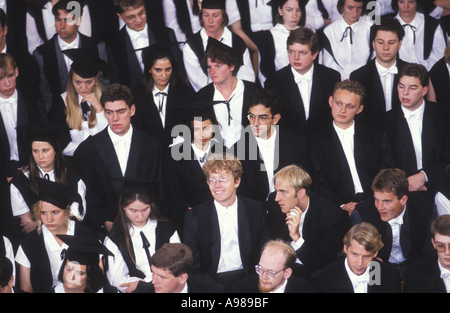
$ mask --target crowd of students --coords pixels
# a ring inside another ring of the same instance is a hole
[[[34,293],[335,293],[450,292],[450,94],[450,48],[446,46],[450,33],[450,1],[376,0],[376,6],[366,0],[198,0],[0,0],[0,291]]]

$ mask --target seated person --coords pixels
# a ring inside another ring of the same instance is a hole
[[[241,182],[242,168],[240,161],[230,154],[215,154],[210,156],[203,168],[211,193],[214,198],[187,211],[185,216],[183,241],[191,248],[194,257],[193,274],[203,275],[208,274],[217,282],[224,286],[225,291],[234,282],[249,275],[253,270],[258,261],[260,250],[269,237],[266,215],[262,202],[242,197],[236,195],[236,190]]]
[[[140,281],[136,289],[133,293],[222,293],[223,287],[212,280],[208,275],[201,277],[191,275],[193,263],[193,258],[191,250],[187,245],[180,243],[166,243],[154,253],[151,259],[152,266],[153,280],[147,283]]]
[[[14,293],[14,284],[13,263],[10,259],[4,256],[3,256],[1,257],[0,258],[0,289],[1,293]]]
[[[310,293],[315,292],[314,286],[309,282],[303,278],[293,275],[293,271],[295,266],[296,254],[292,247],[287,243],[281,240],[271,240],[264,245],[259,262],[255,267],[257,274],[252,275],[237,282],[231,287],[231,292],[236,293]]]
[[[363,222],[352,227],[344,238],[344,255],[334,262],[317,272],[313,274],[311,280],[318,288],[320,292],[327,293],[399,293],[401,285],[400,278],[400,274],[397,268],[380,261],[376,259],[378,252],[383,246],[381,236],[373,225]]]
[[[433,247],[431,242],[430,231],[431,224],[436,216],[436,211],[434,203],[421,196],[408,193],[408,180],[404,171],[395,168],[382,170],[374,179],[372,184],[373,196],[356,205],[356,207],[351,216],[353,224],[359,224],[362,222],[367,222],[375,226],[381,235],[384,244],[383,248],[379,251],[378,256],[383,262],[395,264],[399,268],[403,281],[405,277],[405,271],[408,266],[414,262],[432,253]]]
[[[310,191],[312,180],[307,172],[295,165],[289,165],[277,172],[274,176],[275,192],[270,195],[267,204],[269,227],[272,239],[281,239],[289,242],[296,252],[298,265],[293,274],[308,278],[314,272],[336,260],[338,252],[342,251],[342,239],[350,227],[349,215],[337,205]]]

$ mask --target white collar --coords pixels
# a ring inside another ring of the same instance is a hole
[[[57,242],[55,237],[45,225],[42,225],[42,234],[45,239],[46,237],[45,243],[47,247],[50,251],[59,251],[63,249],[67,249],[68,245],[64,243],[63,243],[61,247]],[[69,220],[68,224],[68,228],[66,232],[66,235],[72,235],[73,237],[75,230],[75,222],[71,220]]]
[[[391,67],[387,68],[386,68],[380,64],[376,58],[375,59],[375,64],[377,69],[380,74],[384,72],[389,71],[396,69],[397,69],[397,59],[395,62]]]
[[[337,126],[333,120],[333,123],[332,123],[335,130],[338,135],[339,136],[343,134],[352,135],[354,135],[355,129],[354,124],[355,126],[355,121],[353,121],[353,124],[349,127],[347,129],[343,129]]]
[[[286,286],[288,281],[288,279],[285,279],[284,283],[276,289],[270,292],[271,293],[284,293],[285,291]]]
[[[276,134],[277,135],[276,129],[277,128],[271,126],[275,126],[276,125],[270,125],[272,128],[272,133],[270,138],[266,139],[264,139],[260,137],[255,137],[256,140],[259,146],[265,146],[274,147],[275,145]]]
[[[346,256],[344,263],[345,264],[345,268],[354,288],[357,286],[358,282],[365,282],[369,283],[370,277],[370,266],[368,266],[363,274],[359,275],[355,274],[350,268],[348,264],[348,260]]]
[[[169,83],[164,90],[160,90],[155,86],[154,85],[152,92],[154,97],[157,93],[162,92],[166,92],[164,93],[168,94],[169,88]]]
[[[16,88],[15,91],[12,96],[6,99],[7,98],[0,98],[0,103],[5,103],[16,104],[18,100],[18,92]]]
[[[417,28],[422,26],[424,21],[423,14],[420,13],[416,11],[415,17],[414,18],[410,23],[406,23],[401,17],[399,13],[396,16],[396,17],[402,25],[408,24],[413,26]]]
[[[39,167],[39,164],[38,166],[38,170],[39,168],[41,178],[44,178],[45,174],[48,174],[50,178],[50,180],[54,181],[54,176],[55,178],[54,172],[54,168],[52,171],[48,172],[46,172]]]
[[[291,70],[294,76],[294,80],[297,82],[302,79],[311,80],[312,80],[312,76],[314,69],[314,63],[307,73],[303,74],[298,73],[291,65]]]
[[[361,18],[356,22],[351,25],[350,25],[344,20],[343,15],[340,19],[339,23],[341,31],[344,32],[345,32],[348,27],[351,27],[352,31],[355,32],[356,32],[359,27]]]
[[[133,129],[132,125],[130,123],[130,128],[128,132],[125,135],[121,136],[120,136],[116,134],[111,130],[109,126],[108,126],[107,130],[110,137],[114,145],[122,141],[128,144],[131,144]]]
[[[62,51],[69,49],[78,49],[79,47],[79,37],[77,32],[77,35],[75,39],[70,43],[67,43],[60,38],[60,36],[57,36],[59,45]]]
[[[231,206],[227,207],[222,206],[222,205],[215,200],[214,201],[215,206],[218,213],[223,213],[230,212],[234,213],[235,211],[237,214],[237,205],[238,201],[237,196],[235,196],[235,200],[233,204]]]
[[[407,109],[402,106],[401,107],[404,114],[404,116],[408,121],[409,117],[413,116],[413,115],[417,117],[415,118],[422,119],[424,112],[425,105],[425,101],[424,99],[420,107],[413,111],[411,111]]]
[[[388,221],[388,222],[391,226],[396,223],[400,224],[401,226],[403,223],[403,219],[406,209],[406,204],[405,207],[402,212],[399,216]]]
[[[126,30],[129,35],[132,41],[140,37],[144,38],[148,38],[148,25],[149,24],[145,23],[144,29],[140,31],[137,31],[133,30],[127,26],[125,26],[126,28]]]

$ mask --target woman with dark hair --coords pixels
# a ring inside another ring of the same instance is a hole
[[[173,127],[181,122],[183,118],[180,114],[180,110],[175,110],[174,107],[190,102],[194,99],[195,95],[194,91],[184,83],[180,76],[178,71],[179,65],[170,50],[170,45],[165,45],[155,44],[149,48],[149,50],[144,56],[144,66],[143,83],[141,87],[134,90],[133,94],[136,110],[136,114],[130,119],[133,126],[158,138],[163,141],[163,146],[166,147],[171,143],[171,132]]]
[[[127,179],[124,184],[119,202],[119,212],[115,221],[113,227],[104,241],[104,245],[115,255],[107,258],[106,270],[107,277],[111,285],[117,288],[122,292],[129,293],[133,291],[140,280],[144,280],[148,282],[152,280],[152,273],[150,267],[150,258],[156,250],[165,243],[179,243],[180,239],[175,227],[172,222],[168,220],[159,213],[155,199],[158,186],[152,182]]]
[[[255,41],[258,47],[259,57],[259,79],[263,87],[266,78],[272,76],[275,72],[288,65],[289,63],[287,52],[286,41],[291,31],[301,26],[305,26],[306,20],[306,14],[304,1],[299,0],[281,0],[278,5],[278,13],[276,17],[277,24],[269,30],[255,33]]]
[[[70,207],[70,214],[81,220],[85,216],[86,201],[85,203],[86,185],[80,177],[70,170],[57,140],[58,133],[65,129],[54,124],[47,125],[29,125],[25,130],[25,135],[27,138],[31,152],[29,164],[21,168],[19,173],[15,175],[11,181],[10,191],[11,195],[11,204],[13,215],[20,217],[21,221],[20,225],[23,229],[23,233],[29,233],[36,228],[36,222],[33,218],[31,210],[38,198],[39,188],[37,181],[38,178],[42,178],[68,186],[73,191],[78,193],[82,200],[81,204],[75,203]]]

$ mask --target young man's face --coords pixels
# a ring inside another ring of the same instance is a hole
[[[14,94],[17,83],[16,80],[18,76],[18,69],[16,66],[15,70],[9,63],[4,74],[0,79],[0,97],[4,99],[8,99],[9,98]]]
[[[135,112],[135,107],[133,104],[130,108],[123,99],[118,101],[110,102],[106,102],[104,109],[105,115],[108,121],[110,128],[116,135],[121,136],[126,134],[130,128],[131,124],[131,116],[133,116]]]
[[[228,207],[232,205],[236,200],[236,191],[240,183],[240,177],[235,181],[232,173],[228,171],[223,170],[219,170],[218,172],[211,173],[208,178],[208,184],[212,195],[215,200],[224,207]],[[213,178],[216,182],[210,182]],[[222,178],[223,182],[219,182]]]
[[[334,122],[339,128],[346,129],[353,125],[354,118],[358,114],[363,110],[363,106],[360,103],[360,96],[347,90],[338,89],[329,99],[329,105],[330,105]]]
[[[130,7],[124,9],[126,10],[122,13],[117,13],[118,16],[125,22],[126,26],[132,30],[137,31],[135,32],[141,31],[144,29],[147,21],[146,11],[144,5],[141,6],[137,8]]]
[[[419,78],[410,76],[402,76],[399,80],[398,86],[397,88],[400,101],[403,107],[411,111],[414,111],[422,105],[424,98],[428,91],[428,87],[423,87],[420,83]]]
[[[358,275],[362,275],[366,270],[370,263],[376,256],[378,252],[368,252],[365,247],[365,246],[359,243],[353,239],[351,242],[350,246],[344,245],[344,251],[347,257],[347,263],[352,272]]]
[[[307,73],[311,68],[316,57],[317,57],[318,53],[312,54],[311,50],[309,46],[298,43],[293,44],[288,46],[288,54],[289,62],[293,69],[297,71],[299,74],[303,75]]]
[[[276,195],[275,200],[279,205],[282,213],[287,214],[297,206],[299,206],[300,196],[301,190],[296,192],[295,188],[290,185],[289,181],[280,179],[275,184]]]
[[[182,291],[187,280],[188,274],[183,274],[178,277],[176,277],[172,274],[170,270],[156,267],[152,265],[151,267],[152,273],[152,283],[155,289],[155,293],[179,293]]]
[[[393,191],[388,192],[386,191],[374,191],[375,205],[380,215],[382,221],[387,222],[392,219],[398,217],[403,211],[407,201],[408,197],[405,195],[400,199],[395,195]]]
[[[253,106],[248,110],[249,118],[249,124],[250,122],[252,132],[255,137],[259,137],[263,139],[269,139],[273,132],[272,126],[277,124],[280,118],[280,114],[272,115],[270,108],[266,108],[263,104],[258,104]]]
[[[290,268],[285,269],[286,258],[283,252],[280,248],[274,247],[267,247],[263,252],[260,259],[259,264],[264,270],[274,272],[272,273],[277,273],[274,278],[269,278],[266,272],[259,275],[259,283],[258,287],[261,292],[265,293],[273,291],[277,289],[291,276],[292,272]]]
[[[64,10],[58,10],[58,16],[55,17],[55,25],[56,31],[61,39],[65,42],[70,43],[77,37],[78,27],[73,15],[71,16],[70,17],[68,12]]]
[[[374,49],[376,53],[376,57],[380,64],[387,65],[391,66],[395,62],[397,55],[402,43],[398,38],[397,34],[395,32],[379,30],[376,35],[372,44]]]
[[[442,266],[448,270],[450,270],[450,237],[436,233],[432,241],[434,247],[437,251],[438,256],[438,260],[441,265]]]
[[[364,2],[359,2],[352,0],[346,0],[343,7],[343,17],[345,21],[348,25],[351,25],[357,22],[362,14]]]

